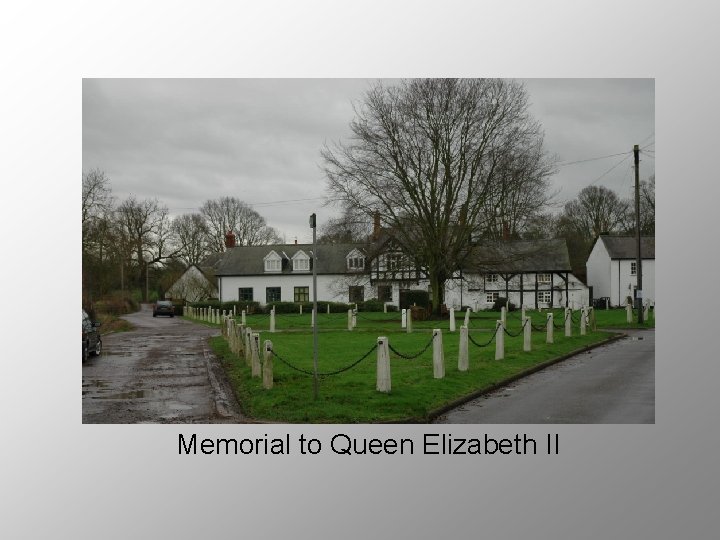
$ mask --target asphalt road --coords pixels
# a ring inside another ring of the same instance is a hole
[[[135,326],[135,330],[103,336],[103,354],[99,357],[93,357],[82,366],[82,423],[205,423],[242,421],[237,404],[227,384],[217,360],[208,350],[207,337],[218,334],[216,329],[190,323],[179,318],[161,317],[153,318],[151,308],[145,305],[141,311],[124,317]]]
[[[467,403],[439,418],[436,423],[517,424],[521,423],[534,424],[552,423],[561,424],[642,424],[655,422],[655,330],[628,331],[629,337],[566,360],[490,394]]]

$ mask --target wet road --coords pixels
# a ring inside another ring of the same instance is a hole
[[[629,337],[577,356],[543,370],[497,391],[467,403],[439,418],[436,423],[505,423],[509,424],[522,423],[534,424],[553,423],[601,424],[606,423],[655,423],[655,330],[649,331],[629,331]]]
[[[151,306],[144,306],[141,311],[124,317],[135,326],[135,330],[103,336],[104,351],[100,357],[92,357],[82,367],[82,423],[203,423],[241,421],[237,404],[228,386],[217,359],[209,352],[207,337],[218,334],[218,330],[184,321],[179,318],[161,317],[153,318]]]

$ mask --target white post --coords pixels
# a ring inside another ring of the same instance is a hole
[[[532,328],[531,317],[524,316],[522,320],[524,325],[524,337],[523,348],[524,352],[530,352],[531,350],[532,334],[531,336]]]
[[[241,324],[238,329],[238,344],[239,348],[238,355],[245,356],[246,352],[246,327]]]
[[[507,318],[506,320],[507,314],[507,310],[506,306],[502,306],[501,309],[501,320],[504,328],[507,328]]]
[[[384,302],[383,307],[384,305],[384,313],[387,313],[387,302]]]
[[[301,303],[299,306],[299,314],[302,315],[303,313],[303,306]]]
[[[449,310],[449,331],[451,332],[455,332],[456,328],[455,313],[454,308],[451,307]]]
[[[270,332],[273,333],[276,331],[275,307],[273,307],[270,312]]]
[[[495,335],[496,349],[495,360],[502,360],[504,357],[504,326],[502,320],[498,320],[496,323],[496,333]]]
[[[565,308],[565,336],[567,337],[571,337],[572,335],[572,313],[571,308]]]
[[[458,368],[459,371],[467,371],[469,366],[468,353],[468,330],[467,326],[463,325],[460,329],[460,341],[459,345]]]
[[[246,325],[247,324],[246,317],[246,310],[242,310],[241,313],[241,323],[242,325]]]
[[[330,314],[330,306],[329,302],[326,306],[326,310],[327,314]]]
[[[406,332],[407,333],[412,333],[413,331],[413,327],[412,310],[408,309],[407,311]]]
[[[316,323],[315,310],[316,309],[312,308],[311,313],[311,328],[314,328]]]
[[[264,345],[264,360],[262,368],[262,372],[263,386],[266,389],[271,389],[273,386],[273,372],[272,349],[272,342],[269,340],[265,340]]]
[[[401,312],[401,328],[406,328],[407,324],[407,311],[406,309],[402,309]]]
[[[252,346],[252,330],[250,327],[246,327],[245,330],[244,342],[246,364],[249,365],[251,364]]]
[[[627,323],[632,323],[632,308],[630,304],[628,304],[630,303],[626,304],[626,319]]]
[[[352,331],[353,327],[352,314],[352,309],[349,309],[348,312],[348,324],[347,322],[348,331]]]
[[[580,323],[580,335],[586,335],[587,319],[587,311],[584,305],[581,309],[580,318],[581,318]]]
[[[251,369],[252,377],[261,377],[261,370],[259,356],[259,333],[253,332],[251,338],[251,348],[252,352],[251,359]]]
[[[549,313],[547,313],[547,319],[546,326],[547,324],[546,335],[546,344],[554,344],[554,317],[552,312]]]
[[[526,316],[526,312],[524,304],[522,307],[521,305],[521,321],[525,321],[524,320]]]
[[[647,302],[644,306],[644,320],[647,321],[649,317],[649,302]]]
[[[464,326],[469,327],[469,322],[471,309],[469,306],[466,310],[466,312],[464,322]]]
[[[388,342],[388,337],[377,337],[377,358],[376,369],[377,373],[376,378],[376,390],[380,392],[390,393],[391,389],[391,375]]]
[[[236,312],[237,305],[235,303],[233,306],[233,317],[236,317],[237,313]]]
[[[442,342],[442,334],[440,329],[433,329],[433,376],[437,379],[441,379],[445,377],[444,356],[444,352]]]
[[[357,307],[356,309],[352,311],[352,324],[353,330],[357,325]]]

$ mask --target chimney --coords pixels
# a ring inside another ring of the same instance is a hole
[[[297,245],[298,241],[297,242],[297,237],[295,237],[294,240],[294,244]]]
[[[225,238],[225,247],[228,248],[232,248],[236,246],[236,237],[234,233],[230,230],[226,233]]]
[[[373,218],[373,235],[372,233],[373,240],[377,240],[379,238],[380,232],[380,216],[379,212],[375,211]]]

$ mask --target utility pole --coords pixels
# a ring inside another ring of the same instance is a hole
[[[313,330],[313,379],[314,399],[318,400],[318,328],[317,297],[317,259],[316,236],[316,215],[314,212],[309,219],[309,224],[313,231],[313,250],[311,259],[313,268],[313,317],[314,321]]]
[[[633,150],[634,154],[635,172],[635,203],[636,225],[636,242],[637,246],[636,259],[636,272],[637,276],[636,299],[636,306],[638,311],[637,318],[639,324],[643,324],[643,304],[642,281],[642,260],[641,256],[640,203],[639,172],[639,145],[635,144]]]

